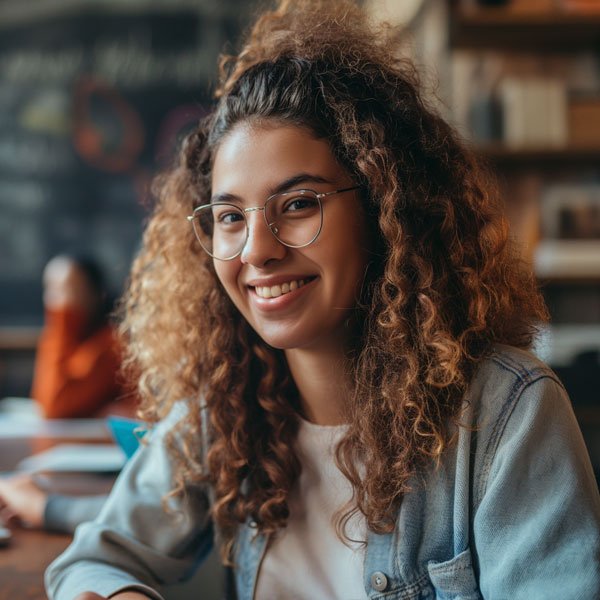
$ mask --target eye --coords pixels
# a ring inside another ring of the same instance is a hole
[[[282,212],[288,212],[303,211],[313,209],[318,205],[318,201],[314,197],[308,196],[297,196],[286,200]]]
[[[213,217],[215,222],[219,224],[226,225],[232,225],[244,221],[244,218],[241,212],[231,207],[213,207]]]
[[[235,212],[223,213],[219,218],[219,222],[227,224],[231,224],[236,222],[243,221],[243,217],[240,213],[233,211]]]

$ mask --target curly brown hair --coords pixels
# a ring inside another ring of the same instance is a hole
[[[143,247],[134,264],[125,301],[124,331],[129,339],[129,364],[137,370],[144,417],[152,423],[165,416],[176,402],[185,400],[189,412],[169,444],[178,466],[174,493],[183,493],[192,483],[210,483],[215,495],[213,515],[225,539],[226,556],[239,524],[251,518],[262,533],[284,528],[288,515],[287,498],[301,468],[292,448],[298,425],[298,395],[282,351],[271,348],[253,331],[233,305],[216,276],[212,261],[200,248],[185,218],[195,207],[210,201],[211,163],[220,142],[237,122],[266,122],[307,127],[317,138],[327,140],[337,160],[358,181],[374,240],[373,255],[357,304],[357,332],[349,352],[353,392],[347,407],[348,430],[336,449],[336,462],[354,488],[354,509],[364,514],[370,530],[380,533],[393,529],[398,507],[415,473],[439,460],[452,442],[451,425],[458,420],[466,390],[479,362],[499,343],[529,347],[538,324],[548,317],[530,268],[520,261],[511,244],[494,179],[448,124],[425,102],[413,64],[395,54],[399,40],[386,28],[374,30],[356,4],[348,1],[289,0],[259,18],[240,54],[223,58],[215,111],[186,140],[177,167],[156,181],[157,203],[145,233]],[[211,418],[202,425],[205,411]]]

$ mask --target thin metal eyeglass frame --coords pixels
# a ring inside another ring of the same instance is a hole
[[[267,198],[262,206],[242,208],[233,204],[217,202],[203,205],[195,208],[192,215],[186,217],[191,224],[196,238],[200,244],[201,248],[212,258],[223,261],[228,261],[237,258],[243,251],[248,239],[248,224],[246,218],[246,212],[263,211],[264,220],[268,229],[278,242],[287,247],[292,248],[304,248],[316,241],[322,229],[323,221],[323,213],[321,199],[330,196],[353,190],[360,189],[359,185],[353,186],[325,193],[319,193],[310,189],[303,189],[291,190],[287,192],[280,192],[272,195]],[[273,230],[274,223],[269,224],[266,215],[265,208],[271,199],[283,195],[293,194],[299,192],[309,192],[315,195],[319,203],[320,213],[320,222],[318,230],[314,237],[307,244],[297,245],[289,244],[281,240]],[[194,221],[198,212],[204,209],[216,205],[221,205],[232,206],[241,212],[244,218],[245,230],[245,239],[239,251],[234,255],[228,258],[221,258],[214,255],[205,248],[196,231]]]

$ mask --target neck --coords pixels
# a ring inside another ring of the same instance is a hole
[[[288,365],[292,376],[299,392],[300,403],[306,419],[311,422],[321,425],[339,425],[344,423],[344,409],[351,391],[351,386],[346,370],[342,351],[338,348],[322,348],[318,350],[293,349],[285,352]]]

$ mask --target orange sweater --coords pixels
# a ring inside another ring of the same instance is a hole
[[[67,308],[59,310],[46,310],[46,324],[42,333],[38,347],[31,396],[40,403],[45,418],[90,417],[103,406],[123,394],[118,378],[120,363],[119,347],[111,325],[105,325],[83,340],[82,335],[85,324],[85,318],[82,312],[74,308]]]

